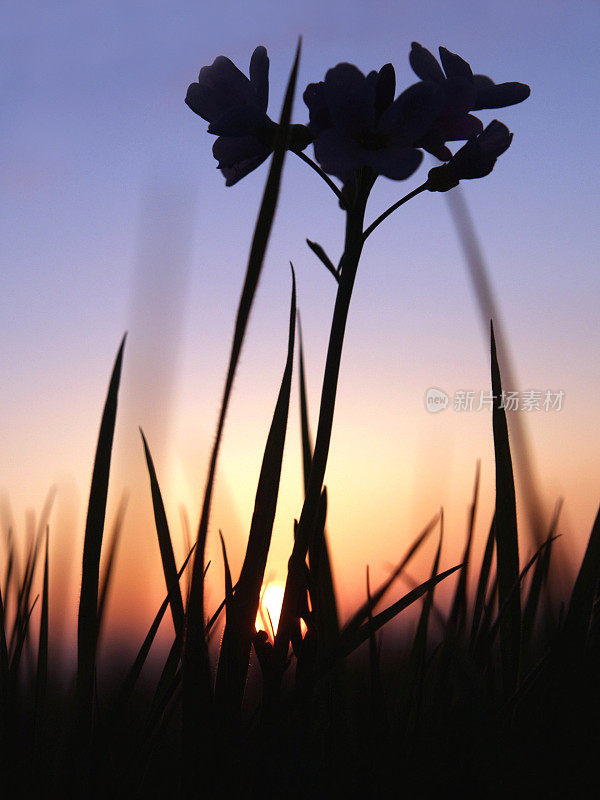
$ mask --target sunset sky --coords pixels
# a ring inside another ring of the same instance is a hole
[[[112,624],[126,632],[150,620],[164,592],[138,425],[149,438],[179,558],[184,554],[180,508],[185,506],[194,536],[249,246],[267,172],[267,164],[228,189],[210,152],[214,138],[183,102],[188,84],[220,53],[229,56],[245,73],[254,47],[265,44],[271,61],[269,114],[277,119],[298,36],[304,39],[293,121],[309,120],[301,91],[340,61],[350,61],[366,72],[392,61],[400,90],[416,80],[407,61],[413,39],[434,52],[442,44],[497,81],[522,81],[532,86],[531,98],[518,106],[480,114],[485,124],[496,116],[515,133],[512,145],[489,177],[461,186],[483,249],[518,380],[517,390],[565,391],[562,411],[529,413],[525,421],[547,521],[558,496],[565,499],[560,552],[573,563],[579,558],[600,499],[597,429],[599,374],[598,166],[600,5],[596,0],[427,3],[359,2],[121,2],[49,4],[25,1],[10,4],[0,34],[3,55],[0,172],[3,198],[0,315],[1,420],[0,477],[3,522],[23,538],[28,508],[39,514],[49,487],[56,484],[57,496],[50,520],[52,559],[67,619],[72,614],[77,593],[86,504],[100,416],[112,365],[123,332],[128,331],[109,502],[109,526],[124,486],[130,495],[112,608]],[[350,313],[328,472],[329,530],[337,586],[345,614],[364,596],[365,565],[380,580],[427,521],[443,506],[446,526],[445,566],[459,562],[477,458],[482,460],[482,501],[477,530],[479,541],[486,535],[493,504],[493,449],[490,412],[425,411],[425,390],[489,390],[489,346],[446,199],[426,192],[388,219],[366,245]],[[234,390],[221,457],[208,549],[211,605],[221,600],[223,585],[217,531],[223,530],[234,570],[241,564],[264,445],[284,365],[291,285],[289,260],[295,264],[304,334],[313,431],[335,288],[333,280],[305,245],[305,237],[320,242],[336,261],[343,237],[343,216],[327,187],[298,158],[288,155],[275,224]],[[294,525],[302,502],[296,381],[268,576],[283,581]],[[429,161],[405,183],[378,179],[368,207],[368,220],[425,179]],[[522,527],[523,559],[532,547]],[[426,559],[413,568],[416,575],[430,567]]]

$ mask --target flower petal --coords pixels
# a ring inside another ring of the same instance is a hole
[[[439,47],[440,58],[445,72],[448,78],[465,78],[469,80],[473,80],[473,74],[470,65],[458,55],[451,52],[444,47]]]
[[[357,137],[363,131],[373,126],[375,121],[374,106],[365,75],[355,66],[348,63],[341,63],[327,72],[325,79],[325,99],[328,106],[333,124],[341,133]]]
[[[486,86],[480,84],[477,89],[473,110],[501,108],[522,102],[530,95],[530,87],[526,84],[515,82],[509,82],[498,84],[491,82]]]
[[[232,186],[264,162],[272,151],[252,136],[245,136],[241,137],[218,137],[213,146],[213,154],[218,162],[218,166],[226,179],[226,186]]]
[[[251,58],[249,71],[250,75],[250,81],[257,97],[259,106],[265,113],[268,105],[269,84],[268,82],[269,66],[269,61],[266,48],[263,46],[258,46],[254,51]]]
[[[421,80],[425,81],[429,80],[437,82],[442,82],[445,78],[444,74],[437,60],[430,51],[423,47],[418,42],[413,42],[409,56],[409,61],[413,70]]]
[[[325,97],[325,84],[323,82],[309,84],[306,88],[303,95],[303,99],[309,110],[309,127],[313,136],[317,136],[322,130],[332,127],[331,117],[327,105]]]
[[[242,136],[253,133],[264,127],[268,119],[265,113],[256,106],[250,105],[241,105],[229,109],[216,120],[211,123],[208,128],[209,133],[223,136],[234,137]]]
[[[249,80],[235,65],[230,59],[224,56],[217,56],[212,65],[203,67],[200,71],[198,82],[223,97],[225,103],[229,107],[256,101],[256,96]]]
[[[444,104],[444,94],[439,85],[431,81],[425,81],[414,84],[403,92],[381,116],[378,127],[394,144],[412,145],[425,134],[439,114]]]
[[[343,136],[335,127],[322,132],[314,142],[315,157],[324,171],[337,177],[344,181],[350,178],[353,172],[364,164],[364,151],[355,141]]]
[[[463,117],[455,121],[447,126],[444,131],[444,135],[445,141],[455,141],[466,140],[483,132],[483,124],[477,117],[468,114]]]
[[[394,99],[396,83],[395,71],[392,64],[388,63],[382,67],[377,75],[375,99],[375,110],[378,117],[393,103]]]
[[[365,163],[373,169],[376,173],[394,180],[404,180],[414,173],[419,166],[423,158],[422,154],[419,150],[399,145],[393,145],[389,147],[377,150],[365,151]]]

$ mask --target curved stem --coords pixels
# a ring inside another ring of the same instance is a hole
[[[345,207],[345,202],[341,191],[326,173],[309,157],[301,151],[292,150],[289,152],[292,152],[315,171],[327,184],[337,196],[343,209]]]
[[[427,182],[426,182],[402,198],[391,206],[376,219],[365,231],[363,235],[363,243],[368,237],[385,219],[406,202],[419,194],[427,188]]]

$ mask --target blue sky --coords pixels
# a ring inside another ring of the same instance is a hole
[[[524,104],[495,112],[514,132],[514,142],[489,178],[468,182],[463,191],[479,234],[522,386],[565,390],[565,411],[530,421],[533,450],[549,498],[566,495],[565,513],[576,531],[589,526],[599,497],[596,427],[599,366],[597,132],[600,126],[597,45],[600,35],[600,5],[596,2],[364,3],[176,2],[79,4],[10,3],[1,35],[0,178],[4,200],[1,218],[0,367],[3,378],[0,489],[8,495],[19,525],[26,507],[40,508],[48,485],[59,483],[58,513],[80,532],[99,417],[112,361],[123,332],[129,330],[115,467],[117,477],[132,487],[132,511],[149,503],[136,425],[143,424],[167,488],[175,527],[180,503],[185,503],[195,524],[247,252],[266,174],[266,165],[229,190],[215,167],[205,123],[183,104],[187,86],[218,54],[226,54],[245,72],[254,46],[264,43],[271,59],[270,114],[277,118],[298,35],[303,35],[300,89],[340,61],[351,61],[366,72],[392,60],[400,88],[414,81],[407,59],[413,39],[434,51],[443,44],[498,81],[517,80],[531,84],[533,94]],[[379,569],[399,555],[395,529],[415,529],[444,502],[461,532],[476,457],[484,460],[484,485],[492,489],[489,419],[482,416],[426,415],[422,400],[426,387],[487,389],[488,356],[475,301],[444,198],[425,193],[391,218],[366,247],[351,313],[330,472],[333,551],[342,556],[346,532],[357,555],[341,578],[351,584],[369,559]],[[315,175],[289,156],[275,228],[238,377],[223,453],[214,524],[224,526],[239,560],[267,428],[283,364],[290,285],[288,261],[295,263],[306,342],[312,407],[316,409],[333,293],[332,281],[303,244],[307,236],[338,255],[343,221],[334,201]],[[300,512],[295,428],[289,438],[273,569],[286,562],[292,517]],[[403,184],[379,180],[368,213],[374,216],[423,179],[422,171]],[[348,488],[362,486],[372,479],[371,496],[360,508],[341,500]],[[392,509],[365,546],[359,526],[373,523],[375,507]],[[308,119],[299,91],[294,121]]]

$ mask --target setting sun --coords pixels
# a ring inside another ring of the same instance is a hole
[[[277,630],[284,594],[284,588],[283,584],[277,583],[269,583],[265,588],[262,595],[256,620],[256,628],[265,630],[272,636]]]

